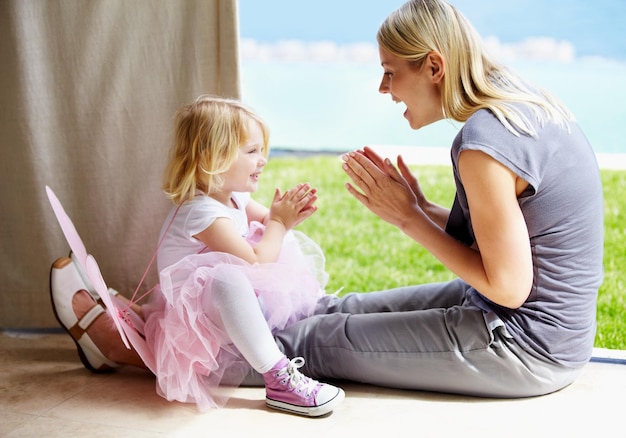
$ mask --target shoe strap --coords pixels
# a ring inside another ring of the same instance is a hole
[[[116,290],[112,288],[110,288],[109,287],[108,292],[111,296],[117,296],[120,294],[119,291]],[[103,307],[105,307],[106,306],[104,302],[101,297],[98,297],[97,302],[99,304]]]
[[[96,304],[90,308],[88,312],[69,329],[70,334],[74,339],[79,340],[83,335],[95,321],[97,318],[105,312],[104,308],[100,304]]]

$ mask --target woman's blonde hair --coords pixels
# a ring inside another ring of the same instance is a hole
[[[574,117],[558,100],[543,90],[530,88],[515,74],[494,62],[488,55],[477,32],[461,13],[443,0],[411,0],[389,15],[378,30],[377,39],[380,46],[390,53],[413,63],[419,68],[429,53],[435,51],[443,56],[445,63],[445,74],[442,87],[442,103],[444,116],[464,123],[477,109],[487,108],[515,135],[523,134],[537,136],[533,125],[514,104],[519,103],[528,104],[541,124],[547,119],[566,127]]]
[[[174,203],[179,204],[192,199],[197,189],[209,195],[224,186],[223,173],[227,171],[237,157],[239,150],[249,139],[249,122],[252,120],[258,123],[263,133],[263,153],[267,157],[269,150],[269,128],[253,111],[238,100],[202,95],[192,103],[184,106],[177,112],[175,122],[175,139],[164,175],[163,190]]]

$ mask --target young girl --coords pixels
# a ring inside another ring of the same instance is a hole
[[[263,121],[239,101],[202,95],[193,103],[182,108],[177,115],[175,142],[164,177],[164,190],[175,205],[165,221],[157,254],[160,288],[143,310],[146,318],[145,337],[155,353],[158,392],[169,400],[197,403],[201,409],[222,405],[227,400],[222,388],[240,384],[252,368],[264,377],[267,406],[307,416],[319,416],[332,411],[345,396],[341,389],[309,379],[297,370],[304,364],[301,358],[289,359],[280,352],[271,333],[311,314],[326,282],[323,254],[317,245],[301,233],[291,230],[315,212],[316,191],[307,184],[300,184],[283,194],[277,188],[269,210],[251,199],[250,193],[256,191],[268,156],[268,130]]]

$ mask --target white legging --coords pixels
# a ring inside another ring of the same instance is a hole
[[[232,275],[227,282],[214,280],[212,284],[211,303],[203,303],[205,309],[209,309],[209,316],[216,324],[220,324],[228,335],[233,343],[252,367],[259,373],[264,373],[270,370],[284,355],[279,349],[275,341],[264,316],[259,302],[249,281],[244,275],[238,276]]]

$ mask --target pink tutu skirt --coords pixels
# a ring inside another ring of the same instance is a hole
[[[274,263],[252,265],[232,255],[216,252],[191,255],[160,272],[160,284],[143,310],[146,317],[144,332],[146,341],[154,353],[156,364],[157,392],[165,399],[197,404],[200,410],[223,406],[228,399],[228,388],[237,387],[252,370],[235,347],[220,325],[213,322],[210,306],[213,281],[227,282],[244,274],[253,287],[270,330],[274,332],[312,314],[319,298],[323,296],[328,277],[324,269],[325,259],[320,247],[300,231],[290,231],[285,238],[279,259]],[[263,225],[256,223],[251,226],[248,241],[254,246],[265,231]]]

